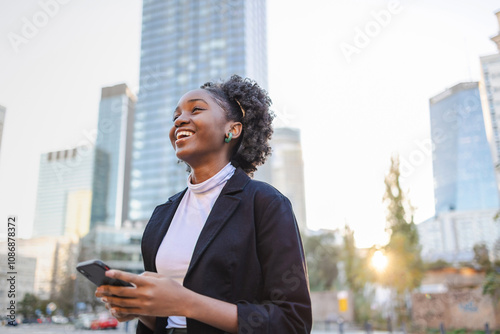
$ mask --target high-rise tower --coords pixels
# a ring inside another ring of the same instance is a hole
[[[134,127],[129,219],[135,221],[148,219],[156,205],[164,202],[172,195],[186,186],[186,167],[178,162],[168,137],[169,130],[172,125],[172,115],[179,98],[188,91],[197,88],[204,82],[227,78],[233,74],[252,78],[265,88],[267,87],[266,7],[265,0],[232,0],[228,1],[210,0],[193,1],[173,0],[143,0],[143,13],[140,76],[140,85]]]
[[[433,153],[433,166],[435,197],[435,208],[436,214],[448,211],[462,211],[498,208],[499,200],[495,180],[493,165],[485,132],[481,102],[479,97],[478,84],[473,82],[459,84],[430,99],[431,138],[434,146]]]
[[[499,51],[498,53],[486,56],[480,58],[482,73],[481,72],[480,90],[483,109],[484,120],[486,128],[486,132],[494,165],[498,191],[500,194],[500,29],[498,34],[490,39],[496,44]],[[499,26],[500,27],[500,10],[496,14]]]
[[[469,261],[474,257],[473,246],[479,243],[484,243],[491,249],[500,235],[500,228],[494,219],[499,207],[499,201],[492,161],[484,127],[482,107],[476,82],[459,83],[430,99],[431,136],[433,144],[433,166],[436,216],[418,225],[423,257],[429,261],[441,259],[451,262]]]
[[[268,157],[266,162],[255,174],[255,178],[266,182],[272,185],[289,198],[293,206],[294,211],[299,226],[302,231],[306,230],[305,186],[304,179],[304,167],[302,153],[300,130],[292,128],[275,128],[270,144],[272,148],[272,155]]]
[[[96,144],[96,149],[100,150],[106,154],[105,159],[96,159],[94,169],[91,226],[102,225],[120,227],[127,216],[129,200],[130,168],[132,149],[132,139],[133,123],[136,97],[129,89],[125,83],[113,86],[102,88],[102,92],[99,110],[98,129]]]
[[[41,154],[35,217],[33,228],[33,237],[46,236],[65,236],[79,238],[86,234],[89,229],[92,198],[92,184],[94,164],[95,160],[104,158],[102,152],[89,145],[66,150]]]

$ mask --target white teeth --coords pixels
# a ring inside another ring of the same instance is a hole
[[[192,135],[194,133],[190,131],[179,131],[177,134],[177,139],[183,138],[184,137],[188,137]]]

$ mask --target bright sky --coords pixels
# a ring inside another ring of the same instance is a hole
[[[302,133],[306,183],[307,218],[310,229],[337,228],[347,223],[355,230],[358,246],[364,247],[385,242],[385,208],[382,203],[384,176],[389,167],[391,154],[399,153],[405,168],[402,183],[416,209],[416,221],[420,222],[433,215],[432,161],[428,143],[430,139],[428,99],[456,83],[480,79],[479,56],[495,53],[497,47],[488,39],[499,31],[494,12],[500,8],[498,1],[488,0],[403,0],[399,1],[359,0],[320,0],[300,1],[268,0],[268,21],[269,89],[280,124],[300,128]],[[96,129],[100,90],[104,86],[125,82],[136,91],[138,86],[142,2],[129,0],[63,0],[57,7],[45,6],[50,15],[44,22],[43,6],[57,0],[0,1],[0,104],[8,107],[0,156],[0,221],[0,234],[5,233],[8,215],[19,216],[18,234],[29,238],[33,225],[40,153],[69,148],[86,141],[86,135]],[[14,35],[23,36],[23,32],[30,36],[16,45],[10,42]],[[26,27],[34,22],[40,26],[32,30]]]

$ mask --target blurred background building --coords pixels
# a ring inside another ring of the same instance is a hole
[[[487,141],[478,86],[476,82],[459,83],[430,99],[431,136],[433,144],[433,165],[435,208],[436,216],[418,225],[425,259],[443,259],[451,262],[472,260],[473,255],[473,245],[484,242],[491,250],[500,233],[500,226],[493,221],[499,207],[499,200],[492,159]]]
[[[35,276],[37,260],[33,257],[18,256],[16,262],[15,271],[22,274],[16,276],[16,292],[15,290],[16,300],[22,300],[22,299],[26,293],[35,293],[34,286],[35,288]],[[0,280],[3,282],[0,285],[0,307],[5,311],[10,304],[11,297],[9,298],[10,283],[7,281],[10,277],[6,270],[2,270],[0,273]],[[7,254],[0,253],[0,263],[5,264],[3,268],[7,268],[8,258]],[[4,249],[7,249],[7,242],[0,242],[0,246]]]
[[[155,1],[145,0],[143,4],[143,11],[139,90],[134,129],[134,137],[131,183],[129,219],[133,221],[142,220],[147,221],[155,207],[186,186],[187,173],[185,165],[178,162],[167,134],[172,124],[172,114],[180,97],[189,91],[197,88],[205,82],[228,78],[232,74],[249,77],[257,81],[262,87],[267,88],[267,66],[266,7],[265,0],[247,1],[243,0],[221,1],[212,0],[200,1],[185,1],[171,0]]]
[[[80,240],[78,256],[78,261],[83,261],[91,259],[100,259],[113,268],[138,273],[143,272],[143,267],[140,248],[140,243],[144,226],[142,222],[133,224],[126,219],[128,212],[132,146],[132,137],[136,98],[125,83],[102,88],[98,119],[98,129],[96,141],[96,150],[103,153],[103,159],[95,159],[93,174],[93,194],[91,223],[89,232]],[[94,286],[79,274],[76,281],[77,300],[91,304],[95,302],[92,298]]]
[[[93,144],[60,151],[41,154],[37,194],[35,217],[33,231],[33,237],[46,236],[69,236],[78,238],[86,234],[89,229],[91,210],[93,176],[95,160],[105,160],[103,153],[94,149]]]
[[[129,199],[130,171],[132,148],[132,133],[136,98],[125,83],[113,86],[102,88],[98,119],[98,130],[95,147],[105,153],[107,159],[103,160],[95,159],[93,183],[93,194],[91,222],[91,227],[102,225],[120,227],[127,216]]]
[[[302,154],[301,138],[299,129],[287,128],[275,128],[270,144],[272,148],[272,154],[267,160],[265,164],[261,166],[255,174],[255,178],[266,182],[272,185],[289,198],[292,204],[297,221],[301,230],[305,231],[307,227],[306,222],[305,194],[304,175],[304,166]]]
[[[500,53],[480,57],[481,67],[481,76],[480,87],[481,99],[483,106],[483,113],[487,136],[491,152],[496,174],[497,186],[498,191],[500,192]],[[499,51],[500,52],[500,29],[499,33],[490,39],[496,44]],[[500,11],[495,13],[500,27]]]

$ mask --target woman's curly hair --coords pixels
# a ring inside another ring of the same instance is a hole
[[[231,157],[231,162],[234,166],[242,168],[247,174],[252,175],[257,170],[257,166],[262,165],[271,152],[271,148],[269,142],[273,132],[272,123],[275,114],[269,109],[272,102],[267,92],[263,89],[254,81],[248,78],[243,78],[237,75],[233,75],[226,81],[214,83],[209,81],[200,87],[207,90],[214,98],[222,109],[226,111],[228,120],[236,121],[242,123],[242,133]],[[242,108],[246,114],[243,115]]]

